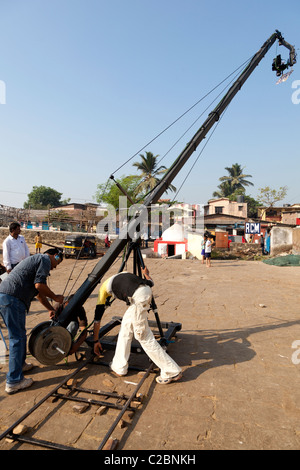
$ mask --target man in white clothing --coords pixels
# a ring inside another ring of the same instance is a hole
[[[30,256],[30,253],[24,237],[20,235],[21,227],[18,222],[12,222],[9,227],[10,235],[4,240],[3,245],[3,263],[8,273],[10,273],[15,266],[21,261],[26,258]]]
[[[111,368],[117,375],[122,376],[127,374],[128,364],[133,336],[138,340],[145,352],[149,357],[161,370],[161,374],[155,380],[160,384],[167,384],[171,382],[179,380],[182,376],[181,369],[177,364],[166,352],[156,340],[149,326],[147,317],[152,297],[152,292],[151,288],[154,284],[150,276],[146,266],[142,271],[145,277],[144,279],[131,273],[122,272],[107,279],[100,287],[95,313],[94,330],[94,353],[99,355],[102,348],[99,339],[100,322],[105,310],[107,299],[114,297],[127,303],[128,307],[123,317],[117,343],[115,354],[111,364]]]

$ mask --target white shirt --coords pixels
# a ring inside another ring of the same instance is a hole
[[[207,253],[211,253],[211,241],[209,240],[207,240],[205,246],[205,252]]]
[[[12,270],[12,265],[18,263],[24,259],[30,256],[30,253],[24,237],[22,235],[18,235],[17,239],[16,239],[10,235],[3,241],[3,263],[7,270]]]

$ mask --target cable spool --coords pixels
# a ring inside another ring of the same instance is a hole
[[[42,364],[47,365],[55,365],[68,355],[72,344],[72,337],[68,330],[61,326],[54,325],[49,321],[40,324],[32,330],[28,345],[30,353]]]

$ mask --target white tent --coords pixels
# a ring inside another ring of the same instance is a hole
[[[181,224],[176,223],[170,227],[163,232],[162,235],[162,240],[166,241],[183,242],[184,240],[184,230]]]
[[[176,223],[170,227],[163,232],[162,237],[154,242],[154,251],[159,253],[159,255],[164,256],[182,255],[187,249],[187,241],[184,237],[184,230],[181,224]]]

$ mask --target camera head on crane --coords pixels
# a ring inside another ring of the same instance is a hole
[[[279,76],[281,76],[284,70],[286,70],[289,66],[289,65],[282,62],[281,55],[277,55],[276,59],[275,57],[272,64],[272,71],[276,71],[276,75]]]
[[[276,75],[280,77],[283,73],[283,71],[293,66],[296,62],[296,55],[295,48],[284,39],[281,34],[277,29],[276,31],[276,35],[279,42],[279,46],[283,45],[285,47],[290,51],[289,55],[289,59],[286,62],[286,63],[282,61],[281,55],[277,55],[274,59],[272,65],[272,71],[276,71]]]

